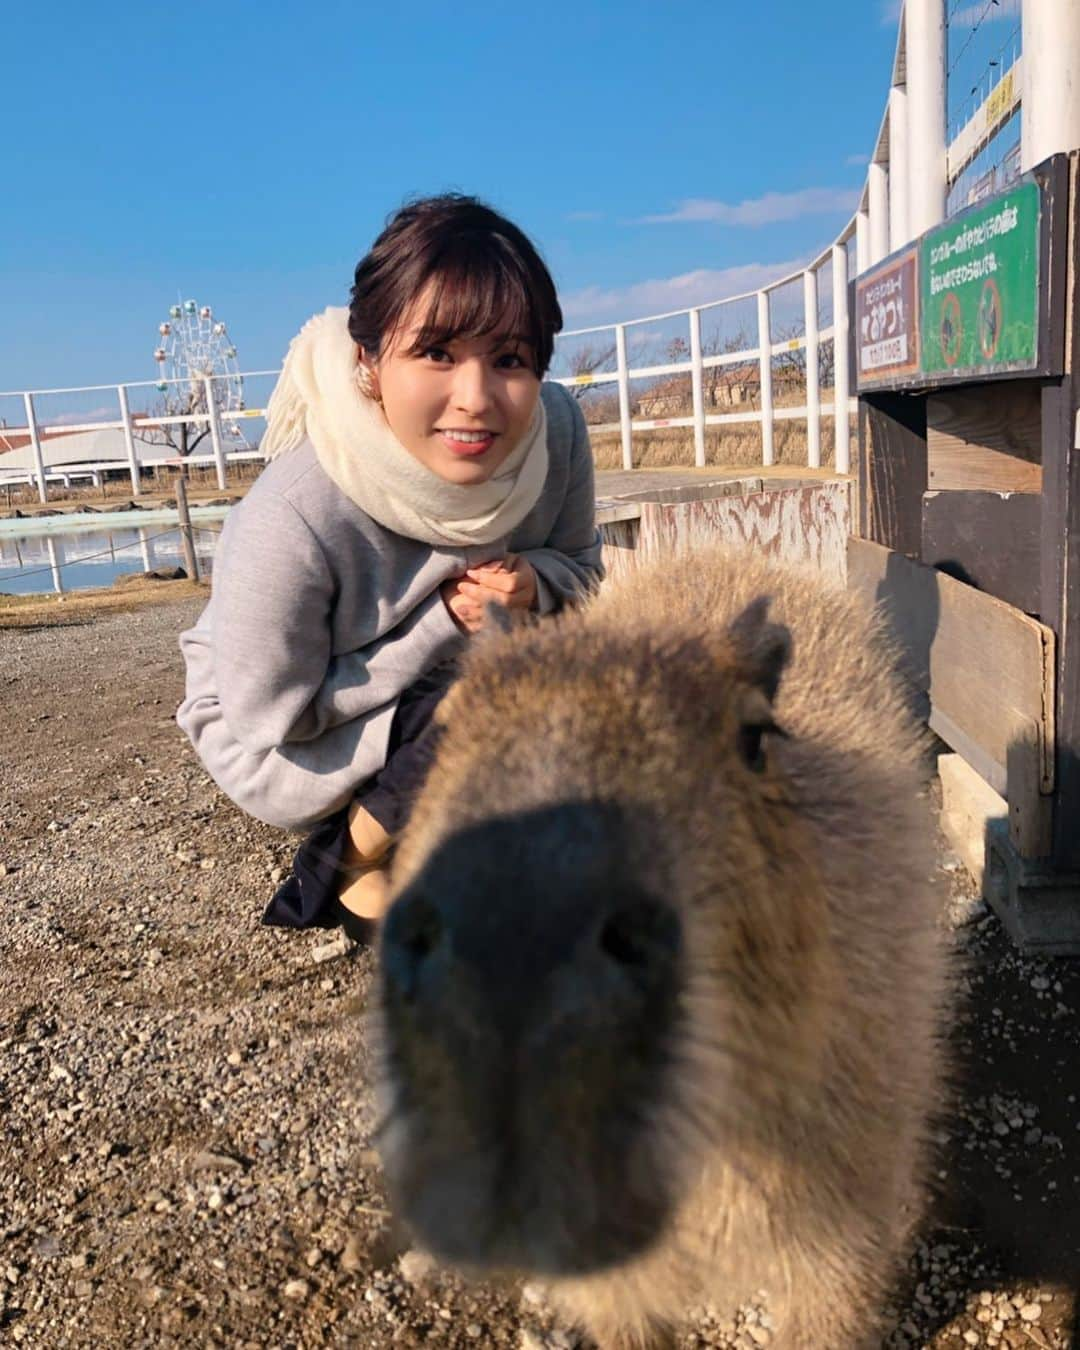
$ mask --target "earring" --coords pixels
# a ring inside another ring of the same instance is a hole
[[[368,366],[362,359],[358,359],[356,369],[356,383],[362,395],[382,407],[382,400],[374,374]]]

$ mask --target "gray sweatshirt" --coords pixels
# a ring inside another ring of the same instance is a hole
[[[539,501],[508,538],[476,547],[435,547],[392,533],[361,510],[328,478],[309,442],[273,460],[228,517],[215,558],[211,600],[194,627],[179,638],[187,669],[186,694],[176,718],[216,783],[244,811],[272,825],[304,831],[349,801],[356,788],[385,765],[391,722],[402,690],[466,643],[438,593],[441,582],[509,551],[525,556],[537,573],[540,613],[551,613],[599,582],[602,575],[591,453],[581,409],[561,385],[541,386],[548,425],[549,471]]]

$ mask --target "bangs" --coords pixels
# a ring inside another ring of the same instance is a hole
[[[472,340],[487,336],[530,344],[533,364],[538,368],[545,352],[549,351],[555,334],[534,301],[529,276],[510,252],[492,244],[501,241],[466,235],[452,240],[441,256],[431,262],[417,288],[417,293],[430,290],[429,307],[406,350],[412,356],[431,346],[444,345],[456,339]]]

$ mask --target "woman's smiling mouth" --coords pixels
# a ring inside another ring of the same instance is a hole
[[[476,431],[452,428],[448,429],[439,428],[439,433],[444,443],[453,454],[464,456],[476,456],[485,453],[493,445],[497,433],[486,430]]]

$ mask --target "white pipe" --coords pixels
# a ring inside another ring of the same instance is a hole
[[[804,297],[807,427],[808,467],[820,468],[821,459],[818,307],[818,275],[810,268],[804,274]]]
[[[694,429],[695,466],[704,467],[706,462],[705,451],[705,423],[701,337],[701,318],[699,309],[691,309],[689,316],[690,326],[690,341],[691,371]]]
[[[909,151],[907,94],[905,86],[892,86],[889,96],[889,221],[890,249],[896,250],[909,240],[908,224],[909,202]]]
[[[834,355],[834,399],[835,468],[837,473],[848,473],[850,469],[850,431],[848,407],[850,393],[849,382],[849,327],[848,302],[847,249],[837,244],[832,251],[833,329]]]
[[[49,535],[46,540],[54,593],[59,594],[64,594],[64,588],[62,574],[62,569],[65,564],[65,556],[62,541],[57,537]]]
[[[770,466],[774,463],[773,405],[771,363],[772,359],[771,344],[769,294],[763,290],[757,293],[761,415],[762,423],[762,466]]]
[[[868,181],[870,233],[870,265],[874,265],[890,252],[888,206],[888,174],[885,165],[873,161],[869,166]]]
[[[130,414],[126,388],[121,384],[117,389],[130,476],[131,480],[133,496],[138,497],[140,489],[140,476],[133,435],[132,420]]]
[[[860,210],[856,217],[856,275],[862,274],[870,265],[870,227],[868,210]]]
[[[615,328],[617,361],[619,406],[623,469],[633,469],[632,436],[629,391],[629,383],[625,331],[625,326],[620,324]]]
[[[28,429],[30,437],[36,473],[39,497],[42,503],[47,502],[45,467],[35,414],[32,395],[25,392],[23,396]]]
[[[1021,168],[1027,171],[1053,154],[1080,148],[1080,4],[1075,0],[1022,0],[1023,87]]]
[[[905,0],[908,166],[907,237],[913,238],[944,220],[947,188],[946,153],[946,96],[947,60],[945,0]],[[1031,0],[1022,0],[1025,11]],[[1062,0],[1063,5],[1074,0]]]
[[[215,401],[212,384],[212,377],[206,376],[204,382],[213,452],[219,490],[224,491],[227,487],[225,462],[220,429],[219,412]]]

